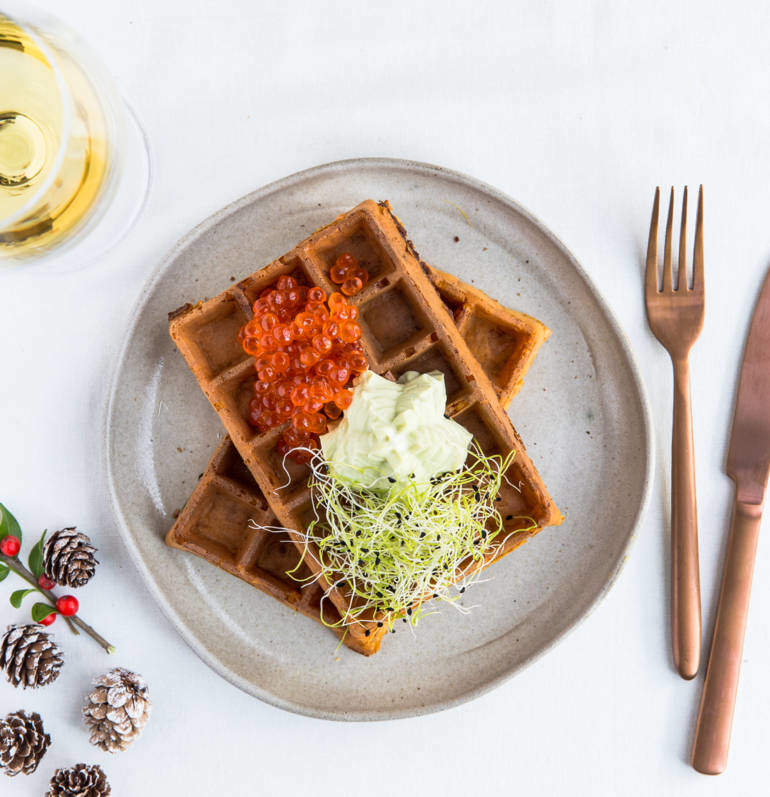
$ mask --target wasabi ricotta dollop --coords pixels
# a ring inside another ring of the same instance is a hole
[[[368,370],[360,378],[354,389],[353,401],[338,426],[320,438],[323,455],[333,475],[353,486],[372,489],[389,489],[394,483],[423,482],[438,474],[459,469],[465,462],[472,435],[458,423],[445,417],[446,393],[443,374],[436,371],[428,373],[406,372],[395,383]]]

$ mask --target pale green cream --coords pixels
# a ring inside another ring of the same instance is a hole
[[[354,390],[353,401],[337,428],[320,437],[323,454],[335,476],[356,486],[374,488],[389,488],[394,482],[426,481],[437,474],[458,469],[464,464],[472,435],[456,422],[444,417],[446,394],[443,374],[436,372],[427,373],[407,372],[395,383],[368,371],[361,376]]]

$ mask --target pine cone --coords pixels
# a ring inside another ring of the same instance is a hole
[[[63,768],[56,770],[50,782],[49,790],[45,797],[105,797],[111,793],[111,788],[103,771],[98,765],[86,765],[81,763],[69,768]]]
[[[152,708],[147,685],[141,676],[122,668],[115,668],[109,672],[94,679],[93,683],[97,688],[88,695],[83,711],[84,720],[91,733],[90,739],[91,743],[110,753],[124,751],[139,734],[147,722]]]
[[[58,678],[63,661],[61,652],[48,634],[35,624],[9,626],[0,640],[0,669],[4,670],[8,681],[16,686],[37,688],[53,682]]]
[[[28,775],[34,772],[49,747],[51,740],[49,735],[45,733],[40,715],[36,713],[29,715],[23,711],[17,711],[6,716],[4,720],[0,720],[0,769],[11,778],[21,772]]]
[[[77,531],[74,526],[53,533],[45,542],[43,548],[43,566],[44,574],[61,586],[72,588],[84,586],[94,574],[95,567],[98,562],[94,557],[96,549],[91,543],[89,537]]]

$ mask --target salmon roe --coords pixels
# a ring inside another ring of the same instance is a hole
[[[369,275],[366,269],[360,268],[356,256],[346,252],[339,255],[330,270],[329,275],[332,282],[342,287],[340,289],[345,296],[353,296],[359,293],[369,280]]]
[[[328,421],[337,419],[352,401],[351,381],[369,367],[360,342],[361,330],[358,320],[358,309],[350,304],[347,297],[359,292],[369,277],[353,255],[344,252],[336,260],[330,274],[332,281],[341,285],[341,291],[327,295],[320,287],[303,285],[290,275],[281,276],[273,286],[264,290],[253,304],[254,317],[239,330],[238,339],[246,353],[253,357],[257,377],[254,384],[254,395],[249,404],[248,420],[261,432],[290,422],[277,444],[277,450],[298,462],[307,462],[312,455],[309,451],[296,451],[292,449],[318,449],[318,437],[326,432]]]

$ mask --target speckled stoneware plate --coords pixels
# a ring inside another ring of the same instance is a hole
[[[115,513],[128,545],[154,596],[194,650],[218,673],[248,693],[283,708],[323,718],[355,720],[389,719],[437,711],[468,700],[500,683],[548,649],[593,608],[610,587],[622,564],[647,499],[652,452],[648,411],[628,343],[575,259],[543,225],[505,196],[472,178],[428,165],[397,160],[369,159],[333,163],[296,174],[259,190],[215,214],[189,233],[164,261],[144,291],[116,371],[106,418],[106,454]],[[509,413],[566,519],[562,526],[545,530],[490,571],[490,580],[468,591],[465,602],[478,606],[466,617],[448,608],[424,620],[413,634],[406,625],[385,638],[380,653],[368,659],[340,647],[331,633],[242,582],[191,555],[165,547],[163,539],[223,433],[219,422],[167,334],[167,312],[186,302],[210,296],[278,256],[316,229],[366,198],[389,199],[424,259],[483,289],[500,302],[541,318],[552,330]]]

